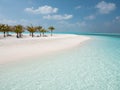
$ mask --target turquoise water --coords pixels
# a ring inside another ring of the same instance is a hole
[[[89,35],[92,39],[80,45],[79,46],[66,51],[62,51],[55,54],[51,54],[40,57],[34,58],[34,60],[27,60],[23,62],[6,64],[7,65],[0,65],[0,90],[120,90],[120,36],[116,35],[102,36]]]

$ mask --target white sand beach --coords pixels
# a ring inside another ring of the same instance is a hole
[[[11,37],[7,37],[2,39],[0,39],[0,64],[2,64],[10,62],[24,59],[29,57],[33,57],[43,55],[45,54],[54,52],[62,50],[71,48],[76,46],[85,41],[90,39],[89,37],[77,35],[71,34],[54,34],[56,35],[52,35],[54,36],[52,37],[48,35],[48,37],[33,37],[33,38],[27,35],[26,35],[22,38],[15,38],[15,36]]]

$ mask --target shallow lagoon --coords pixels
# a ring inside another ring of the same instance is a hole
[[[42,57],[37,57],[33,59],[22,62],[17,63],[17,62],[4,65],[0,65],[0,90],[119,90],[120,88],[120,36],[110,35],[109,36],[105,35],[103,36],[89,35],[92,39],[81,44],[77,47],[73,48],[72,49],[58,52],[58,53],[46,55]]]

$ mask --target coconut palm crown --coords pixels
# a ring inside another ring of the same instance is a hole
[[[38,26],[36,27],[38,32],[40,33],[40,38],[41,36],[41,32],[42,34],[41,29],[42,31],[42,26]]]
[[[13,31],[17,34],[17,38],[21,37],[22,32],[24,32],[23,26],[21,25],[16,25],[15,27],[14,25],[14,30]]]
[[[43,35],[44,38],[45,35],[43,34],[47,32],[47,30],[46,29],[42,28],[41,31]]]
[[[51,26],[48,28],[51,32],[51,37],[54,29],[55,30],[56,29],[52,26]]]
[[[32,34],[32,38],[34,36],[34,32],[36,32],[37,28],[32,26],[31,24],[31,26],[27,26],[27,30]]]
[[[3,32],[4,36],[5,37],[7,36],[5,35],[9,28],[8,25],[2,24],[0,24],[0,31]]]

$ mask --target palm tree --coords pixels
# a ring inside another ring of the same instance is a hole
[[[42,26],[38,26],[36,27],[39,33],[40,33],[40,38],[41,36],[41,34]]]
[[[27,30],[31,33],[32,33],[32,38],[34,36],[34,32],[36,32],[37,28],[32,26],[31,24],[31,26],[27,26]]]
[[[15,30],[15,26],[9,26],[9,32],[14,32]]]
[[[52,26],[51,26],[48,28],[51,32],[51,37],[54,29],[55,30],[56,29]]]
[[[8,33],[13,31],[13,26],[7,25],[6,24],[7,30],[6,32],[8,37],[10,34]]]
[[[0,32],[3,32],[3,26],[5,25],[1,24],[0,25]]]
[[[9,27],[6,23],[5,28],[7,29],[5,31],[7,37],[9,33]]]
[[[23,33],[25,28],[21,25],[19,25],[20,29],[19,32],[19,36],[22,37],[22,33]]]
[[[4,24],[0,24],[0,31],[3,32],[4,36],[5,37],[7,36],[5,35],[8,29],[8,26]]]
[[[45,35],[43,34],[47,32],[47,30],[46,29],[42,28],[41,31],[43,35],[44,38]]]
[[[14,31],[17,35],[16,34],[17,38],[21,37],[22,32],[24,32],[23,26],[21,25],[17,25],[14,27]]]

